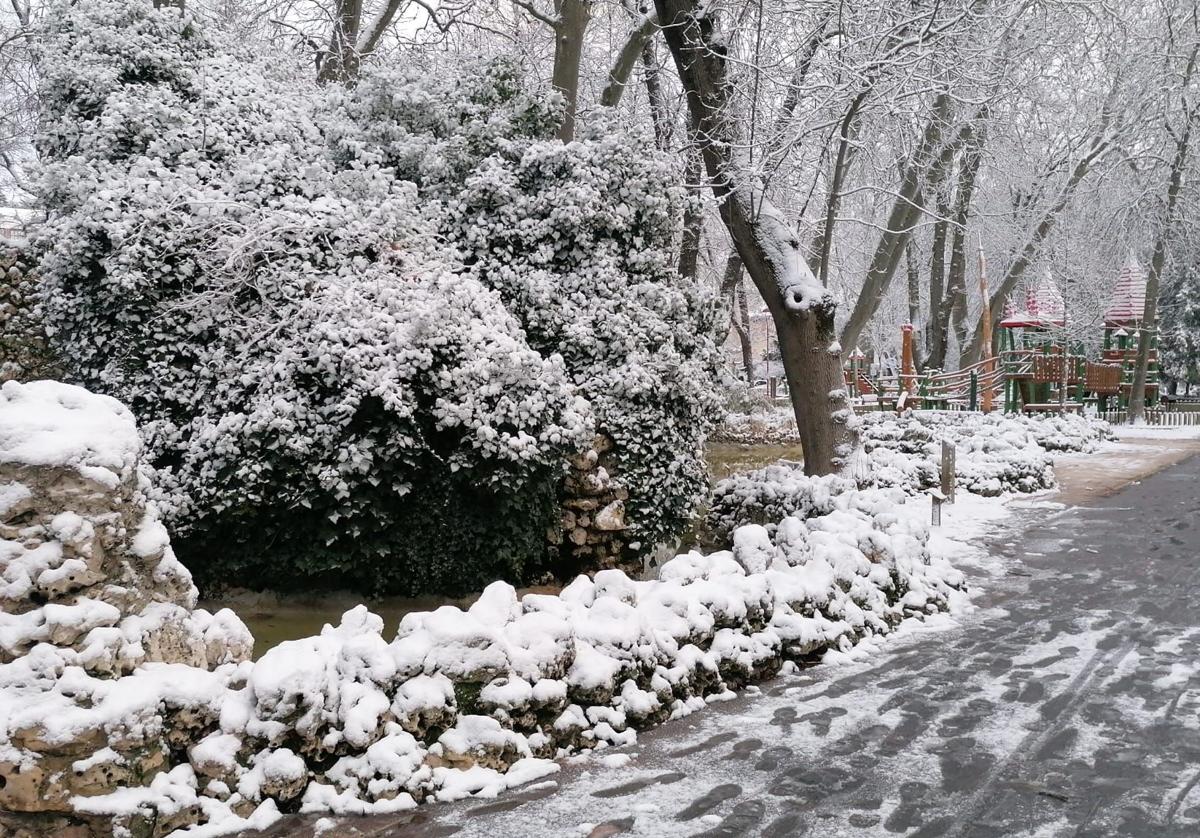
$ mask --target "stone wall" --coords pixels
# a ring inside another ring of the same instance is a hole
[[[163,717],[74,719],[64,696],[93,690],[100,699],[127,674],[148,663],[180,664],[205,670],[250,658],[251,635],[231,611],[212,614],[195,608],[197,594],[188,571],[173,557],[166,531],[144,497],[145,479],[138,469],[140,446],[132,415],[119,402],[50,380],[21,385],[11,380],[0,388],[0,690],[0,809],[10,812],[0,822],[0,834],[45,831],[67,825],[54,815],[72,812],[71,797],[105,794],[146,780],[167,764],[172,743],[153,733]]]
[[[383,620],[360,605],[314,636],[281,643],[250,663],[251,638],[235,615],[194,609],[195,592],[145,494],[134,418],[119,402],[51,381],[0,386],[0,730],[0,835],[158,836],[201,822],[224,834],[269,826],[286,813],[390,814],[428,801],[490,796],[558,771],[554,759],[581,750],[631,744],[641,729],[691,713],[745,685],[891,630],[904,619],[944,610],[963,585],[962,575],[929,557],[927,528],[900,515],[889,493],[844,491],[832,499],[828,515],[736,529],[730,550],[679,555],[662,565],[657,579],[637,581],[615,568],[576,578],[557,595],[518,595],[509,584],[493,582],[466,611],[452,606],[405,615],[394,638],[383,638]],[[602,450],[577,462],[572,512],[584,546],[612,545],[621,537],[620,492],[606,477]]]
[[[641,565],[628,559],[626,548],[628,544],[625,502],[628,498],[628,492],[613,475],[612,455],[613,441],[607,435],[598,434],[589,450],[571,459],[564,485],[564,495],[561,529],[550,533],[552,542],[560,547],[562,560],[560,565],[567,576],[577,572],[629,566],[630,570]]]

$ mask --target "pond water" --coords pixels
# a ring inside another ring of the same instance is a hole
[[[803,460],[802,449],[798,443],[790,444],[751,444],[729,443],[709,443],[706,447],[705,455],[713,481],[719,480],[732,474],[755,470],[782,460],[801,464]]]
[[[201,600],[199,606],[212,611],[227,607],[232,609],[245,623],[255,638],[254,659],[259,658],[269,649],[285,641],[319,634],[325,624],[338,625],[342,614],[362,603],[384,620],[384,638],[393,638],[403,616],[413,611],[429,611],[444,605],[454,605],[465,609],[477,599],[477,595],[461,598],[431,596],[366,599],[359,595],[345,591],[303,594],[281,594],[242,591],[220,599]],[[558,586],[539,586],[519,589],[519,593],[558,593]]]
[[[404,614],[416,611],[431,610],[443,605],[469,606],[476,597],[458,598],[432,596],[412,597],[391,597],[367,600],[348,591],[295,595],[281,595],[270,593],[240,592],[221,599],[201,601],[200,606],[210,610],[229,607],[238,614],[255,637],[255,658],[282,642],[318,634],[325,624],[337,624],[344,612],[363,602],[385,620],[384,638],[392,638]],[[754,470],[781,460],[801,462],[802,454],[799,444],[756,444],[710,443],[705,451],[713,481],[736,473]],[[540,587],[521,590],[522,592],[553,593],[557,588]],[[695,541],[693,533],[690,538],[685,534],[684,543],[690,544]]]

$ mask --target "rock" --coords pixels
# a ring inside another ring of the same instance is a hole
[[[25,384],[9,381],[0,386],[0,667],[11,700],[0,703],[0,808],[16,812],[72,812],[72,797],[87,799],[147,783],[166,766],[169,748],[186,746],[216,724],[216,714],[199,682],[164,700],[171,675],[160,671],[161,678],[122,678],[147,663],[193,667],[206,678],[213,667],[249,660],[253,640],[243,624],[228,610],[213,614],[195,609],[197,594],[187,570],[176,560],[166,531],[146,497],[149,484],[140,469],[141,444],[132,414],[119,401],[49,380]],[[185,806],[160,820],[158,828],[194,823],[199,811]],[[77,667],[69,690],[52,689],[68,666]],[[121,709],[118,721],[107,706]]]
[[[503,772],[519,759],[532,755],[524,738],[505,728],[495,719],[485,716],[465,715],[460,716],[456,725],[442,734],[437,743],[441,751],[440,756],[447,764],[457,767],[467,767],[477,765]]]
[[[574,457],[571,460],[571,465],[576,469],[580,471],[590,471],[596,466],[599,460],[599,454],[594,448]]]
[[[620,500],[615,500],[607,505],[596,514],[594,520],[594,525],[598,530],[609,532],[622,530],[626,529],[624,503]]]

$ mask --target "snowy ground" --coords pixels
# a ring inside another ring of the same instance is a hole
[[[901,633],[865,661],[845,660],[781,678],[705,713],[646,732],[633,747],[575,759],[553,778],[490,802],[471,801],[427,809],[389,821],[325,821],[339,836],[377,831],[394,836],[696,836],[994,836],[1042,838],[1124,835],[1169,838],[1200,835],[1200,562],[1199,498],[1200,460],[1194,459],[1084,508],[1054,511],[1044,498],[1021,502],[990,559],[977,552],[958,560],[982,587],[974,612],[939,621],[935,631]],[[936,539],[981,532],[995,524],[993,502],[973,500],[955,510]],[[305,823],[285,820],[271,834],[305,834]],[[1039,523],[1017,536],[1015,526],[1037,517]]]

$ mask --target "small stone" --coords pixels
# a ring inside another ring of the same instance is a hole
[[[594,525],[598,530],[609,532],[623,530],[627,527],[625,519],[625,507],[623,501],[617,500],[608,504],[595,515]]]
[[[597,464],[599,459],[599,455],[597,451],[593,449],[576,456],[571,459],[571,465],[578,470],[586,472],[592,470]]]
[[[571,531],[569,538],[572,543],[581,546],[587,542],[588,532],[582,528],[578,527]]]

